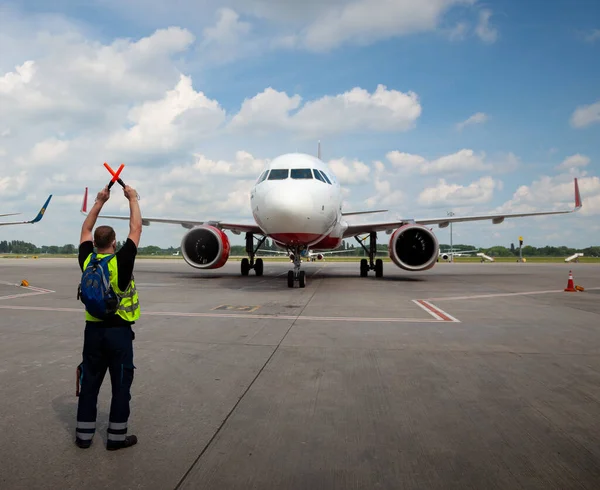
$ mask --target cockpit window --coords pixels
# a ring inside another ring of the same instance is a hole
[[[313,169],[314,175],[316,179],[324,183],[326,183],[325,179],[324,178],[318,169]]]
[[[321,174],[324,178],[327,183],[331,185],[332,184],[326,173],[324,171],[320,171]]]
[[[268,180],[283,180],[288,178],[289,170],[290,169],[272,169],[268,177]]]
[[[270,170],[265,170],[258,180],[257,183],[258,184],[264,181],[266,178],[269,171]]]
[[[294,179],[313,179],[313,176],[310,168],[303,168],[301,169],[291,169],[291,178]]]

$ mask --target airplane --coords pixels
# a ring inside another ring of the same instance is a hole
[[[436,224],[443,229],[451,223],[486,220],[498,225],[508,218],[563,214],[577,211],[583,206],[576,177],[574,181],[575,207],[569,210],[505,214],[491,214],[434,218],[411,218],[355,224],[348,221],[351,216],[381,213],[387,210],[344,212],[342,208],[343,198],[340,185],[326,163],[319,158],[303,153],[287,153],[274,158],[260,174],[250,193],[250,206],[255,223],[237,223],[225,221],[142,217],[143,226],[158,223],[178,224],[188,230],[181,239],[182,256],[190,266],[199,269],[213,269],[223,267],[229,258],[230,244],[226,231],[239,235],[244,233],[248,257],[241,260],[241,274],[246,277],[253,268],[257,276],[263,276],[264,264],[261,258],[256,259],[257,252],[268,237],[293,256],[293,268],[287,275],[288,287],[293,288],[297,282],[300,288],[306,287],[306,273],[301,268],[302,254],[309,250],[317,252],[337,249],[345,238],[354,237],[369,257],[360,260],[360,276],[365,278],[372,269],[378,278],[383,277],[383,260],[375,258],[378,231],[390,235],[388,252],[392,261],[400,268],[412,272],[427,270],[437,263],[439,252],[439,243],[430,226]],[[129,220],[128,216],[99,215],[99,218]],[[81,212],[87,214],[87,189],[86,187]],[[368,248],[358,236],[366,235],[370,238]]]
[[[36,216],[36,217],[31,220],[27,221],[2,222],[0,222],[0,226],[16,225],[21,224],[34,224],[38,222],[42,219],[52,197],[52,195],[50,195]],[[17,215],[21,213],[12,213],[10,214],[6,214],[0,215],[0,217],[11,216]]]
[[[474,253],[479,252],[479,250],[464,250],[449,252],[451,251],[439,251],[438,258],[446,261],[450,259],[451,255],[453,257],[458,257],[469,256]]]

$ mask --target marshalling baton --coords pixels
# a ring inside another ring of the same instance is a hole
[[[104,162],[105,167],[113,177],[112,178],[108,185],[108,187],[109,191],[112,186],[113,186],[115,182],[117,182],[124,188],[125,188],[125,184],[119,176],[125,165],[123,164],[122,163],[116,172],[107,164],[109,163]],[[136,190],[136,194],[139,201],[140,199],[140,195],[139,195]]]

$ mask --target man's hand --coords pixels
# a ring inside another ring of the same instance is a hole
[[[130,201],[135,200],[137,201],[137,195],[138,197],[136,190],[131,187],[127,185],[124,188],[124,194],[126,198]]]
[[[110,199],[110,192],[107,185],[97,194],[96,202],[97,201],[103,204]]]

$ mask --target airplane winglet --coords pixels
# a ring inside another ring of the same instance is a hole
[[[52,197],[52,193],[46,201],[34,219],[29,222],[32,224],[34,224],[40,221],[41,221]]]
[[[581,197],[578,184],[578,179],[574,177],[574,182],[575,202],[575,206],[574,210],[576,211],[582,208],[583,203]]]

